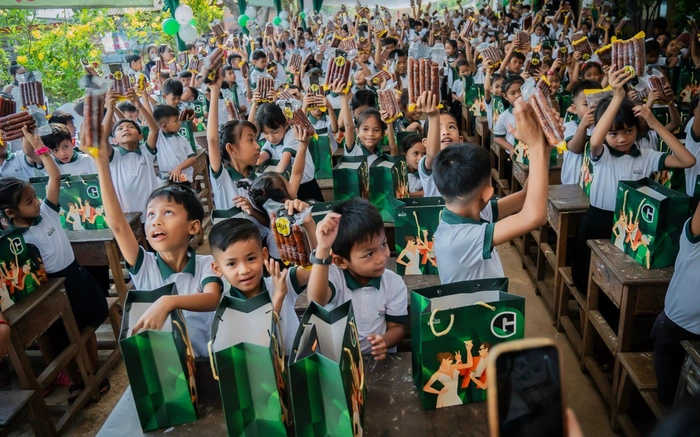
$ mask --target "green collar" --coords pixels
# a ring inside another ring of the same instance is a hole
[[[266,70],[262,69],[261,69],[257,67],[253,66],[254,71],[260,72],[264,72]]]
[[[483,222],[475,220],[471,218],[460,216],[450,211],[445,207],[442,213],[442,220],[446,223],[451,225],[466,224],[480,224]]]
[[[335,98],[338,97],[338,94],[335,93],[331,91],[329,93],[330,96]]]
[[[162,132],[165,137],[168,138],[176,137],[180,137],[179,132],[174,133],[170,133]]]
[[[229,290],[229,295],[233,297],[245,300],[249,299],[241,292],[241,291],[236,288],[232,286],[231,286]],[[260,293],[266,293],[268,292],[264,278],[261,278],[261,288]]]
[[[14,225],[14,219],[10,218],[9,221],[9,229],[12,230],[19,230],[19,232],[23,233],[30,229],[31,226],[35,226],[41,223],[43,218],[41,214],[33,219],[30,227],[19,227]]]
[[[77,161],[78,157],[78,153],[74,148],[73,153],[73,154],[70,161],[68,163],[64,163],[55,158],[54,159],[57,164],[62,165],[63,165]]]
[[[187,252],[189,259],[187,263],[182,272],[183,273],[188,273],[194,276],[196,267],[196,255],[195,250],[188,246]],[[178,273],[171,268],[161,259],[158,253],[156,255],[157,263],[162,279],[165,280],[175,273]]]
[[[257,175],[253,172],[253,168],[249,167],[250,171],[249,175],[247,178],[231,166],[227,165],[228,166],[224,166],[229,174],[232,181],[237,181],[243,179],[250,179],[251,181],[256,179]]]
[[[15,156],[14,152],[13,152],[9,150],[7,152],[7,157],[6,155],[5,161],[9,161],[13,159]]]
[[[609,146],[607,146],[608,150],[613,157],[621,157],[627,155],[629,155],[633,157],[637,157],[641,156],[641,152],[637,146],[636,142],[629,151],[628,153],[619,152],[619,151]]]
[[[374,153],[369,150],[358,138],[356,141],[356,145],[360,146],[361,149],[363,153],[363,156],[368,156],[375,155],[379,157],[383,155],[384,153],[381,148],[381,143],[377,146],[375,151]]]
[[[360,289],[364,287],[351,275],[347,269],[343,269],[343,273],[345,278],[346,283],[349,289],[354,290]],[[376,277],[378,278],[373,278],[369,281],[367,286],[375,287],[378,291],[381,284],[381,277]]]
[[[118,146],[118,149],[121,155],[125,155],[129,153],[135,153],[139,155],[142,155],[141,149],[139,143],[139,147],[138,147],[134,150],[129,150],[121,146]]]

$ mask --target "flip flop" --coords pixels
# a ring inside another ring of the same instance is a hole
[[[69,396],[67,399],[68,404],[70,405],[74,403],[78,398],[81,394],[84,389],[85,389],[85,385],[82,383],[78,384],[72,384],[69,388]]]

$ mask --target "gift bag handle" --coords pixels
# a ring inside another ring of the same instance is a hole
[[[187,357],[186,364],[188,367],[191,363],[190,375],[190,379],[193,381],[189,381],[188,384],[192,402],[195,402],[197,398],[196,384],[194,382],[194,374],[196,370],[194,364],[195,360],[195,356],[191,341],[185,329],[181,325],[177,320],[173,320],[173,324],[178,330],[183,339],[185,345]]]
[[[443,336],[449,333],[453,326],[455,318],[455,314],[450,314],[450,322],[447,328],[441,332],[437,332],[434,327],[434,320],[435,316],[440,310],[439,308],[435,308],[432,312],[429,319],[428,323],[434,336],[439,337]],[[479,302],[475,302],[475,305],[479,305],[491,310],[491,311],[495,311],[496,309],[495,307],[488,304],[482,301],[477,301]]]
[[[211,369],[212,373],[214,379],[218,381],[219,377],[217,373],[215,368],[214,357],[212,351],[212,341],[209,341],[207,344]]]
[[[280,368],[280,372],[285,372],[285,362],[284,358],[285,354],[284,341],[283,335],[280,335],[278,340],[276,336],[271,332],[270,336],[274,343],[275,347],[279,346],[280,353],[279,355],[283,358],[279,360],[281,363]],[[273,323],[276,323],[279,329],[280,334],[282,333],[281,319],[277,312],[273,310],[272,313]]]
[[[356,341],[358,356],[360,357],[359,361],[359,365],[360,379],[358,386],[359,386],[359,390],[363,390],[365,383],[364,364],[362,356],[361,349],[358,332],[355,324],[352,320],[348,322],[352,330],[352,335],[354,335],[357,341]],[[344,351],[349,355],[351,364],[351,371],[353,374],[353,382],[356,383],[355,370],[356,366],[353,359],[352,351],[348,348],[344,348]]]

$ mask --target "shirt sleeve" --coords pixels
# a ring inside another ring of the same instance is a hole
[[[574,137],[576,133],[578,128],[578,124],[574,121],[570,121],[564,124],[565,129],[564,136],[565,141],[569,141]]]
[[[160,275],[157,265],[156,259],[154,253],[147,252],[140,246],[135,264],[132,266],[127,263],[125,264],[134,282],[136,289],[141,289],[145,280],[149,275],[149,272],[153,272],[156,274]]]
[[[392,287],[388,292],[388,299],[385,316],[386,322],[401,323],[405,323],[407,320],[407,307],[408,291],[404,281],[398,278],[396,287]]]
[[[498,119],[494,127],[493,132],[495,137],[501,138],[505,138],[508,132],[507,131],[506,120],[507,122],[508,117],[505,116],[504,112]]]
[[[328,283],[331,290],[331,297],[328,303],[325,307],[326,309],[330,310],[334,309],[345,302],[347,300],[345,296],[345,280],[341,269],[334,265],[328,267]]]

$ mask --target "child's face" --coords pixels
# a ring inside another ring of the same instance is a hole
[[[584,79],[587,80],[591,80],[600,82],[603,78],[605,74],[596,66],[592,66],[594,67],[590,67],[585,71],[584,75]]]
[[[34,188],[28,185],[20,197],[19,203],[16,209],[11,211],[8,215],[11,219],[17,217],[24,219],[32,219],[38,217],[40,214],[41,201],[37,197]]]
[[[141,59],[138,60],[133,62],[132,62],[130,66],[131,69],[138,72],[142,70],[143,68]]]
[[[403,76],[406,74],[407,70],[407,58],[406,56],[402,56],[397,59],[396,66],[396,70],[399,74],[399,75]]]
[[[508,89],[506,91],[505,96],[507,101],[513,106],[517,99],[521,97],[521,83],[516,82],[509,85]]]
[[[584,92],[580,92],[576,97],[574,97],[572,101],[574,105],[576,112],[577,116],[581,119],[585,116],[588,111],[588,106],[586,98]]]
[[[646,63],[649,65],[656,64],[658,61],[660,55],[658,51],[654,51],[646,53]]]
[[[406,119],[412,122],[417,122],[420,118],[422,116],[422,112],[416,107],[414,107],[412,111],[407,108],[409,107],[401,107],[402,111]]]
[[[234,70],[238,70],[240,69],[240,65],[242,58],[240,57],[233,57],[231,61],[231,65]]]
[[[235,288],[239,290],[245,295],[259,290],[264,268],[264,261],[267,257],[267,248],[262,248],[260,240],[251,239],[246,241],[239,241],[232,244],[224,251],[214,249],[212,252],[214,259],[212,266],[215,274],[220,277],[222,276]]]
[[[538,36],[542,36],[544,34],[544,30],[541,26],[537,26],[535,30],[535,34]]]
[[[367,63],[369,61],[370,57],[370,53],[366,51],[362,51],[364,52],[359,53],[358,57],[363,63]]]
[[[553,75],[548,75],[547,78],[548,79],[550,83],[550,87],[553,93],[554,92],[559,92],[560,86],[561,86],[561,82],[560,78],[557,73]]]
[[[627,153],[631,149],[637,138],[637,129],[636,125],[631,127],[625,127],[624,129],[616,130],[610,130],[606,136],[606,143],[611,147],[623,153]]]
[[[417,141],[407,152],[406,155],[406,159],[407,165],[412,172],[417,171],[419,163],[421,158],[426,155],[426,148],[421,141]]]
[[[131,123],[127,122],[123,122],[115,128],[114,135],[115,139],[118,145],[123,146],[127,144],[138,144],[142,138],[142,134],[140,130],[135,126]]]
[[[181,122],[178,119],[178,117],[172,116],[167,122],[162,124],[161,126],[161,130],[166,133],[175,133],[179,131],[181,126]]]
[[[453,56],[457,49],[450,44],[446,44],[445,47],[445,52],[447,56]]]
[[[465,65],[461,65],[459,68],[458,73],[460,77],[464,77],[468,76],[469,72],[469,67]]]
[[[276,64],[268,69],[268,73],[274,78],[276,78],[278,74],[278,69]]]
[[[263,57],[259,59],[252,62],[256,68],[264,70],[267,67],[268,61],[267,57]]]
[[[256,140],[254,131],[249,127],[244,127],[240,138],[237,145],[226,145],[230,155],[235,155],[235,161],[247,167],[250,166],[255,166],[260,155],[260,147]]]
[[[501,77],[493,82],[492,90],[493,88],[493,94],[497,96],[502,96],[502,88],[503,80]]]
[[[310,114],[315,118],[318,120],[324,115],[322,111],[318,108],[313,108],[315,109],[310,110]]]
[[[357,120],[361,114],[371,107],[367,106],[369,105],[363,105],[353,109],[353,116],[355,120]]]
[[[76,132],[76,127],[73,120],[69,120],[66,124],[71,134],[71,138],[72,136],[74,139]]]
[[[225,74],[224,79],[225,81],[230,83],[234,83],[236,80],[235,72],[232,70],[227,70]]]
[[[356,244],[351,248],[350,257],[348,260],[343,259],[339,265],[342,268],[346,268],[358,276],[366,278],[376,278],[381,276],[385,271],[387,262],[390,257],[390,252],[384,230],[378,235],[374,236],[371,240]]]
[[[182,102],[191,102],[195,100],[194,94],[191,89],[188,87],[183,90],[183,93],[181,99]]]
[[[183,205],[177,203],[163,196],[152,199],[147,205],[145,229],[147,239],[152,248],[157,251],[166,251],[182,247],[188,245],[191,237],[199,232],[201,224],[198,220],[189,220],[187,212]]]
[[[359,128],[358,136],[363,145],[370,150],[374,150],[381,141],[384,135],[381,124],[376,117],[368,117]]]
[[[166,103],[166,104],[177,107],[180,103],[182,99],[181,100],[181,96],[177,96],[173,94],[164,94],[164,99]]]
[[[367,81],[365,75],[363,71],[358,71],[354,76],[354,80],[355,84],[359,87],[364,87],[367,83]]]
[[[197,76],[195,80],[195,87],[199,88],[202,86],[203,82],[203,76]]]
[[[459,128],[453,116],[449,114],[440,114],[440,129],[441,143],[440,145],[442,149],[454,143],[462,142],[463,139],[459,132]]]
[[[508,69],[513,73],[519,73],[521,70],[523,66],[523,62],[520,58],[512,57],[509,62],[508,65]]]
[[[51,149],[51,154],[59,161],[64,164],[70,162],[73,157],[74,151],[74,147],[71,140],[63,140],[56,149]]]
[[[263,135],[266,140],[271,144],[276,145],[280,144],[283,140],[286,132],[286,126],[281,126],[277,128],[273,129],[269,127],[264,126],[262,130]]]

